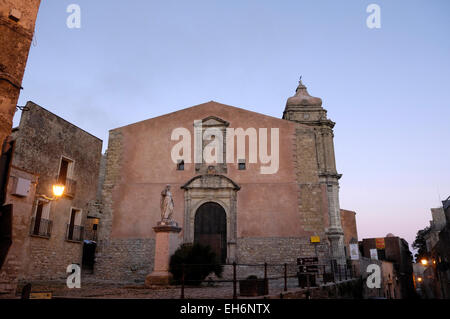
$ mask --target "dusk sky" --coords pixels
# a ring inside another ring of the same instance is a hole
[[[343,174],[340,183],[340,207],[356,211],[359,238],[384,237],[388,232],[402,237],[412,244],[417,231],[429,225],[431,207],[438,207],[450,194],[450,34],[450,1],[353,0],[289,1],[262,0],[116,1],[80,1],[44,0],[41,4],[36,24],[36,33],[27,64],[19,105],[31,100],[102,139],[107,149],[108,130],[212,100],[272,116],[281,118],[287,98],[293,96],[300,74],[311,95],[321,97],[330,119],[335,121],[335,152],[338,172]],[[73,2],[81,7],[81,29],[68,29],[66,7]],[[381,29],[368,29],[366,7],[373,2],[381,7]],[[14,119],[17,126],[20,116],[18,111]]]

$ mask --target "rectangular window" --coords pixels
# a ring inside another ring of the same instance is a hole
[[[238,162],[238,169],[241,170],[245,170],[246,168],[246,166],[245,159],[239,159]]]
[[[59,172],[57,180],[57,182],[66,185],[67,178],[68,179],[72,178],[73,165],[73,161],[63,157],[62,156],[61,160]]]
[[[177,164],[177,170],[184,170],[184,160],[180,160]]]
[[[72,208],[71,211],[70,216],[69,223],[67,226],[67,238],[65,239],[72,241],[80,241],[80,243],[83,239],[83,233],[84,229],[81,225],[81,219],[82,211],[78,209]]]
[[[46,237],[50,237],[51,231],[51,227],[52,223],[49,219],[50,207],[50,203],[42,200],[38,200],[36,206],[34,217],[32,218],[32,222],[31,235],[41,236]]]

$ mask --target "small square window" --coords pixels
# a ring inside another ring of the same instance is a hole
[[[177,170],[182,170],[180,171],[184,170],[184,160],[180,160],[182,161],[178,161],[177,166]]]
[[[240,159],[238,162],[238,169],[241,170],[245,170],[246,168],[246,166],[245,159]]]

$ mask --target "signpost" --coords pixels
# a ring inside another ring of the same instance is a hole
[[[297,264],[299,267],[299,284],[300,286],[304,286],[304,282],[303,281],[305,276],[306,278],[307,286],[309,289],[310,283],[314,286],[315,286],[315,275],[319,273],[318,258],[319,257],[304,257],[302,258],[297,258]]]
[[[299,267],[299,272],[304,273],[313,273],[317,274],[319,272],[318,261],[318,257],[305,257],[303,258],[297,258],[297,264]]]

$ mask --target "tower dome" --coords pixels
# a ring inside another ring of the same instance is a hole
[[[286,107],[321,107],[322,105],[322,99],[317,97],[314,97],[309,94],[307,90],[307,88],[302,82],[300,78],[298,87],[297,87],[295,95],[287,99]]]
[[[385,236],[388,237],[396,237],[394,234],[390,233],[389,233]]]

